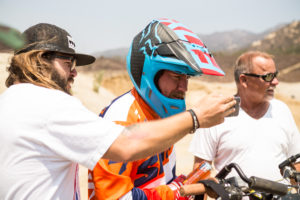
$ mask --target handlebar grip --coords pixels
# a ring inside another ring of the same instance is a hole
[[[284,184],[269,180],[256,177],[252,176],[250,179],[249,187],[255,190],[265,192],[282,196],[287,194],[288,192],[288,187],[285,185]]]
[[[286,166],[290,165],[291,161],[292,160],[288,159],[286,160],[281,163],[280,163],[278,167],[280,168],[278,169],[282,169]]]
[[[229,165],[227,165],[220,170],[222,171],[218,171],[220,172],[215,176],[217,179],[223,179],[230,173],[231,169],[232,168],[228,169],[228,167],[232,167],[232,164]]]
[[[196,184],[185,185],[181,186],[179,192],[180,190],[180,194],[181,196],[196,195],[200,195],[205,193],[206,192],[206,188],[205,188],[204,184],[200,183],[194,183]]]
[[[300,156],[300,154],[295,154],[297,155],[294,155],[290,157],[281,163],[280,163],[278,167],[281,169],[283,169],[283,167],[290,165],[290,164],[295,162]]]

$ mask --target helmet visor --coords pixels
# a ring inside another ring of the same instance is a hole
[[[188,65],[194,70],[199,73],[202,74],[202,73],[210,75],[217,75],[222,76],[225,74],[218,65],[213,57],[209,52],[205,46],[202,46],[182,40],[177,40],[167,43],[161,43],[156,50],[156,51],[160,56],[167,57],[174,57],[185,62]]]

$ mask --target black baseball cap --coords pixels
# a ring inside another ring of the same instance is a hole
[[[76,53],[75,50],[76,45],[71,36],[68,32],[61,28],[57,26],[50,24],[44,23],[40,23],[30,27],[22,33],[26,39],[24,47],[15,51],[15,55],[33,50],[45,50],[55,52],[65,53],[71,55],[73,55],[76,59],[76,65],[79,66],[91,64],[95,61],[95,57],[89,55]]]

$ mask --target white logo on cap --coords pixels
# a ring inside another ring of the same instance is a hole
[[[69,48],[71,48],[75,50],[75,46],[76,46],[74,41],[73,41],[72,37],[68,36],[67,35]]]

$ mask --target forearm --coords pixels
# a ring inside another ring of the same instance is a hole
[[[187,134],[193,127],[193,123],[191,115],[187,112],[183,112],[183,113],[167,118],[161,120],[157,120],[149,122],[136,124],[128,127],[123,132],[116,140],[105,154],[103,158],[111,159],[117,161],[127,161],[140,159],[157,153],[161,152],[170,147],[176,142]]]
[[[182,112],[182,113],[163,119],[149,122],[141,123],[128,127],[114,142],[102,158],[110,159],[116,161],[128,161],[143,158],[160,152],[168,148],[184,136],[189,132],[194,129],[193,120],[192,116],[190,112]],[[235,111],[232,107],[236,103],[233,97],[225,97],[210,95],[203,98],[197,107],[193,109],[198,119],[197,120],[202,128],[209,127],[222,123],[224,121],[224,117]]]

